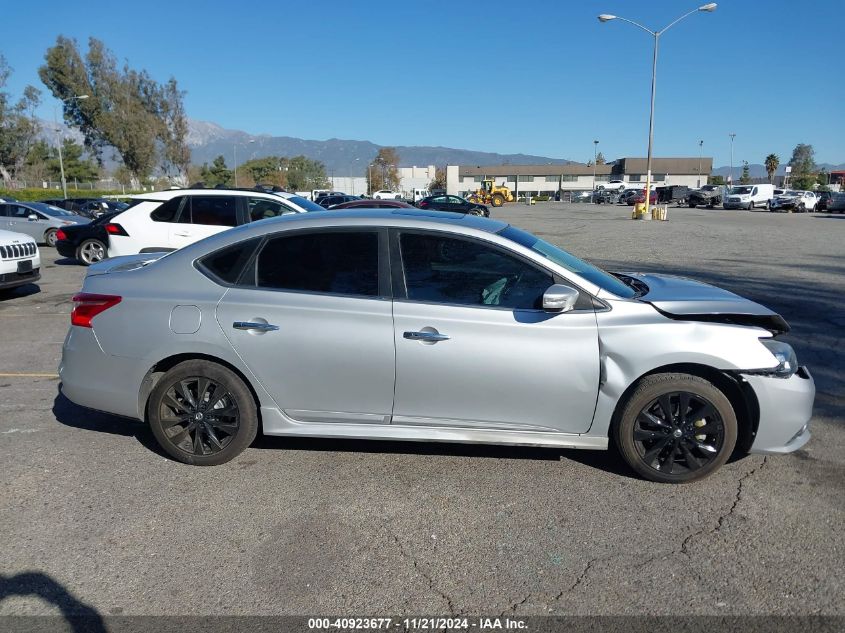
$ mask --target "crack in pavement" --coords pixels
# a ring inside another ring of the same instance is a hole
[[[426,581],[430,590],[434,592],[445,601],[450,615],[461,615],[461,611],[456,610],[451,597],[436,587],[433,578],[419,565],[417,561],[405,548],[398,536],[391,532],[390,535],[399,549],[402,556],[411,562],[415,571],[417,571]]]
[[[686,536],[681,544],[680,550],[674,551],[671,553],[681,553],[690,558],[688,547],[692,540],[701,535],[705,534],[709,536],[720,532],[726,520],[733,515],[741,500],[745,483],[748,479],[761,470],[768,462],[768,456],[764,456],[762,462],[757,466],[744,474],[738,481],[736,494],[733,502],[728,511],[720,515],[717,519],[715,526],[711,530],[701,529]]]

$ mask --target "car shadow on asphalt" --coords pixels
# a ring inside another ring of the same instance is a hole
[[[14,299],[18,299],[40,293],[42,288],[37,284],[31,283],[21,286],[5,290],[0,290],[0,304]]]
[[[641,479],[636,473],[628,468],[613,446],[608,450],[586,450],[490,444],[479,444],[440,442],[419,442],[359,439],[353,438],[306,438],[259,435],[250,448],[262,450],[288,450],[318,452],[341,452],[378,454],[436,456],[515,460],[555,461],[568,460],[599,470],[633,479]]]
[[[812,216],[813,218],[818,219],[845,219],[845,215],[841,214],[839,215],[816,215]]]
[[[78,260],[74,258],[67,257],[65,258],[57,259],[54,263],[60,266],[79,266],[81,265]]]
[[[54,400],[52,411],[57,421],[66,426],[79,429],[133,438],[146,448],[160,456],[170,458],[160,447],[154,437],[148,425],[139,421],[85,408],[75,404],[61,393],[61,384]]]
[[[67,623],[67,628],[57,627],[51,622],[44,622],[45,630],[67,630],[80,633],[105,633],[107,629],[103,617],[95,608],[81,601],[63,585],[45,573],[36,571],[27,571],[13,575],[0,574],[0,606],[6,598],[34,596],[47,603],[55,606]],[[32,618],[28,626],[24,625],[23,629],[40,630],[38,618]]]

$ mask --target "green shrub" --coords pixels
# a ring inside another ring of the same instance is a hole
[[[546,195],[539,195],[534,197],[535,200],[539,202],[543,202],[548,201],[550,200],[550,196]]]
[[[8,190],[0,189],[0,198],[10,197],[22,201],[36,201],[48,199],[62,198],[62,191],[55,189],[33,188],[29,189],[24,189]],[[122,191],[106,190],[76,190],[72,191],[68,191],[68,198],[94,198],[113,195],[124,195]],[[125,195],[129,195],[137,193],[144,193],[139,191],[126,191]]]

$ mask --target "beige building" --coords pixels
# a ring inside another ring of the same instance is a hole
[[[497,184],[504,184],[518,194],[543,195],[553,196],[559,191],[588,191],[606,184],[611,180],[621,180],[626,188],[644,188],[646,178],[646,158],[623,158],[610,163],[596,166],[576,163],[564,165],[535,165],[447,166],[447,192],[456,196],[478,188],[483,179],[492,179]],[[652,181],[656,186],[673,185],[684,185],[695,188],[705,184],[712,169],[712,158],[652,158]]]

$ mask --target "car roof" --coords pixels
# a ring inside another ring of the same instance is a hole
[[[160,201],[167,201],[177,197],[186,195],[221,196],[264,196],[269,199],[278,198],[289,198],[296,197],[296,194],[285,192],[269,192],[261,190],[247,189],[185,188],[187,189],[171,189],[127,196],[132,199]]]
[[[173,252],[175,256],[185,250],[186,257],[194,257],[227,245],[251,238],[264,235],[275,230],[311,229],[345,227],[401,227],[415,229],[442,229],[452,231],[456,229],[466,229],[468,233],[479,231],[487,233],[497,233],[509,225],[505,222],[473,215],[448,212],[422,210],[414,208],[398,208],[394,209],[347,209],[284,215],[260,220],[232,228]]]
[[[16,201],[16,203],[22,206],[32,208],[44,212],[48,209],[53,210],[59,210],[64,212],[68,211],[64,209],[55,205],[45,203],[36,201]]]

